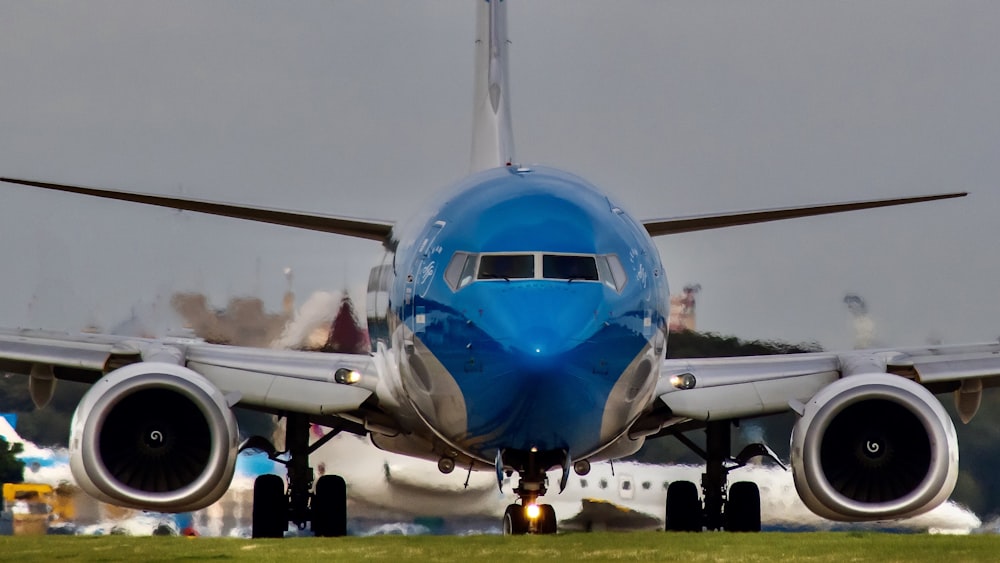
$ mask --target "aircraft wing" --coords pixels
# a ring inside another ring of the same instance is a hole
[[[968,395],[965,408],[959,401],[959,411],[965,421],[975,415],[982,387],[1000,385],[1000,341],[990,343],[877,350],[702,359],[666,359],[663,363],[655,396],[669,408],[669,416],[700,421],[745,418],[794,410],[798,413],[823,388],[838,380],[860,375],[903,378],[914,381],[934,392],[956,391]]]
[[[968,192],[956,192],[912,197],[869,200],[827,204],[708,214],[646,220],[642,222],[650,236],[660,236],[782,220],[867,209],[940,200],[967,196]]]
[[[39,188],[169,208],[280,225],[303,229],[381,241],[388,241],[394,223],[387,221],[325,215],[296,211],[247,206],[228,203],[152,195],[130,192],[68,185],[9,178],[0,178],[0,182],[16,184]]]
[[[378,380],[376,368],[370,356],[266,349],[209,344],[198,339],[176,338],[149,339],[85,333],[78,334],[24,330],[0,330],[0,372],[31,375],[32,399],[44,406],[50,394],[53,378],[95,383],[116,369],[140,362],[148,362],[151,370],[165,363],[185,368],[205,378],[221,391],[232,405],[274,412],[280,411],[302,413],[318,417],[348,413],[358,410],[373,393]],[[191,373],[182,369],[181,374]]]

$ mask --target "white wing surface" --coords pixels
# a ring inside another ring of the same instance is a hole
[[[94,383],[118,368],[140,362],[161,365],[165,363],[184,367],[204,377],[230,399],[233,405],[271,411],[288,411],[317,415],[329,415],[357,410],[373,393],[377,382],[377,373],[370,356],[264,349],[209,344],[197,339],[170,338],[150,339],[83,333],[77,334],[24,330],[0,330],[0,372],[30,375],[35,379],[57,378]],[[346,379],[358,379],[354,384],[336,382],[338,370]]]
[[[775,455],[765,444],[750,445],[734,458],[728,458],[728,434],[731,421],[793,410],[798,416],[791,432],[790,463],[795,485],[804,503],[817,515],[839,521],[866,521],[904,518],[924,513],[948,499],[958,479],[958,441],[954,424],[934,393],[952,392],[960,419],[969,423],[980,406],[983,388],[1000,384],[1000,341],[982,344],[758,357],[664,361],[656,393],[658,405],[633,427],[632,437],[674,435],[701,426],[706,428],[706,459],[724,473],[758,455]],[[724,487],[724,478],[715,481]]]
[[[937,392],[966,390],[992,386],[1000,383],[1000,342],[974,344],[841,352],[698,359],[668,359],[663,362],[656,395],[670,410],[673,416],[702,421],[751,417],[799,409],[822,389],[835,381],[853,376],[887,375],[911,380]]]

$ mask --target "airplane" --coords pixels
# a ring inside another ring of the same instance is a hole
[[[15,457],[24,464],[24,477],[26,481],[47,484],[55,486],[64,481],[70,480],[71,475],[69,467],[69,454],[65,449],[57,448],[44,448],[22,438],[15,428],[16,422],[16,414],[0,414],[0,436],[9,444],[22,444],[22,449]]]
[[[798,495],[814,514],[839,521],[876,521],[918,515],[944,502],[953,490],[958,475],[958,446],[953,423],[933,393],[954,392],[964,421],[975,416],[983,391],[1000,373],[1000,343],[698,360],[665,360],[669,296],[666,271],[651,237],[967,196],[966,192],[639,220],[619,205],[614,197],[576,175],[547,166],[525,165],[515,156],[510,111],[506,0],[477,0],[472,172],[404,223],[0,177],[12,184],[217,215],[372,240],[386,251],[369,276],[368,327],[374,352],[367,357],[222,346],[176,337],[145,339],[13,329],[0,333],[0,370],[29,376],[36,405],[45,405],[56,379],[69,379],[93,384],[73,417],[70,444],[72,470],[82,488],[105,501],[131,507],[176,512],[198,510],[222,496],[232,476],[237,452],[251,446],[285,462],[287,476],[265,475],[255,481],[252,533],[256,537],[281,537],[289,521],[322,537],[346,534],[346,483],[335,474],[316,478],[307,456],[340,431],[369,436],[376,447],[437,462],[440,471],[475,470],[494,472],[499,487],[516,472],[515,502],[506,506],[502,520],[505,534],[556,533],[553,505],[540,503],[550,488],[565,489],[572,472],[586,476],[593,463],[628,456],[649,439],[673,436],[706,460],[700,487],[692,481],[671,482],[665,503],[666,530],[760,530],[760,489],[750,481],[728,482],[729,472],[770,451],[763,443],[732,452],[731,428],[741,420],[792,410],[800,417],[792,433],[791,466]],[[280,414],[286,421],[284,453],[260,436],[240,445],[233,407]],[[330,429],[323,438],[310,443],[310,423]],[[704,447],[686,435],[704,429]]]

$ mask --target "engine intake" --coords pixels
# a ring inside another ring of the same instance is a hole
[[[95,384],[83,398],[74,415],[70,443],[72,471],[80,486],[95,498],[118,505],[167,512],[182,512],[200,509],[218,500],[229,487],[234,473],[239,435],[234,415],[220,391],[202,376],[189,369],[169,363],[141,362],[115,370]]]
[[[800,496],[808,507],[819,516],[842,521],[864,521],[914,516],[934,508],[950,496],[958,476],[958,445],[953,423],[936,398],[919,384],[901,377],[884,374],[863,374],[844,378],[824,388],[806,405],[804,413],[793,429],[791,447],[794,481]]]

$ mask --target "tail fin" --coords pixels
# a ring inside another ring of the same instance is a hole
[[[24,443],[24,441],[14,428],[16,424],[16,415],[14,414],[2,413],[4,414],[0,414],[0,437],[4,438],[9,444],[18,443]]]
[[[475,172],[500,166],[510,166],[514,161],[513,136],[509,105],[508,59],[507,52],[508,40],[507,33],[506,0],[477,0],[477,34],[476,38],[474,116],[471,162],[471,171]]]

